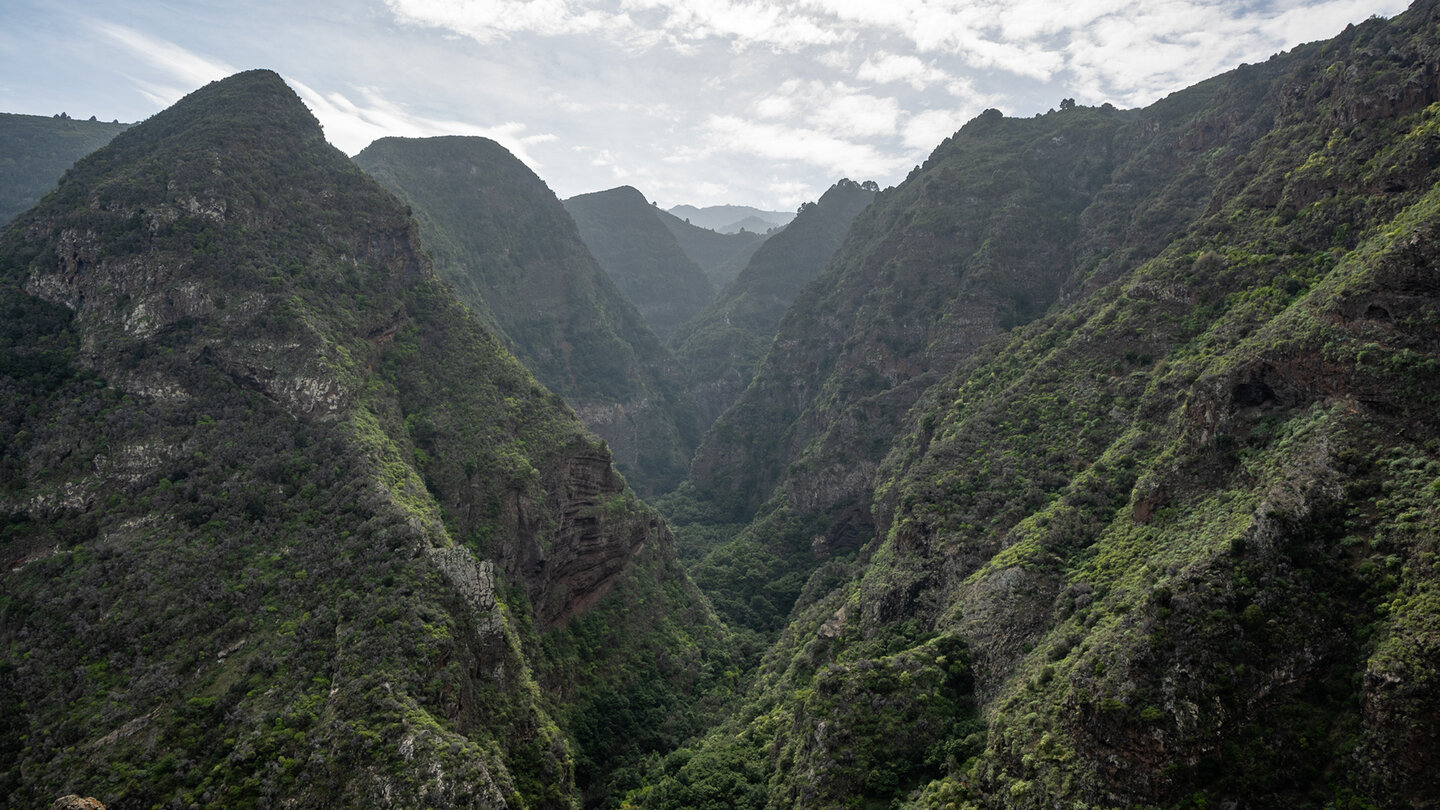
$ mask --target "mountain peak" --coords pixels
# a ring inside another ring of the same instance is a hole
[[[260,130],[292,130],[298,133],[323,137],[318,121],[296,94],[276,72],[270,70],[256,69],[243,72],[210,83],[185,96],[173,106],[149,119],[147,129],[173,135],[183,133],[193,138],[192,126],[220,129],[240,125],[241,129]]]
[[[615,188],[583,194],[570,198],[570,200],[589,201],[593,202],[604,201],[608,204],[618,204],[622,203],[630,205],[650,205],[649,201],[641,191],[631,185],[623,185]]]

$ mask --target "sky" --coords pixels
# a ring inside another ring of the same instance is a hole
[[[460,134],[494,138],[523,160],[561,197],[631,184],[663,207],[730,203],[792,211],[843,177],[893,186],[962,124],[992,106],[1013,117],[1044,113],[1069,97],[1084,105],[1143,106],[1212,75],[1339,32],[1349,23],[1401,13],[1408,3],[1391,0],[748,0],[0,0],[0,112],[140,121],[208,82],[254,67],[278,71],[321,121],[330,142],[352,156],[376,137]]]

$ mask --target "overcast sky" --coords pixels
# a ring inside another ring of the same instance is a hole
[[[893,185],[959,126],[987,107],[1024,117],[1056,107],[1063,96],[1085,103],[1137,107],[1244,62],[1257,62],[1299,43],[1332,37],[1351,22],[1399,13],[1408,4],[1395,0],[905,0],[426,0],[0,0],[0,111],[140,121],[209,81],[256,66],[278,70],[316,114],[332,143],[351,155],[381,135],[475,134],[495,138],[519,156],[562,197],[629,184],[661,205],[739,203],[791,211],[842,177]]]

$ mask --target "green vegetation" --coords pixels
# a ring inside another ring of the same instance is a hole
[[[6,560],[0,612],[0,790],[14,806],[40,806],[78,787],[115,806],[324,806],[728,808],[1420,807],[1432,805],[1440,737],[1440,287],[1439,7],[1433,1],[1205,82],[1139,111],[1077,106],[1022,121],[988,110],[853,218],[843,244],[793,301],[748,389],[710,429],[686,482],[658,499],[680,540],[612,469],[610,451],[504,347],[489,271],[524,275],[544,256],[554,205],[520,193],[533,177],[491,159],[502,194],[470,233],[430,226],[441,263],[477,250],[518,257],[474,267],[471,308],[433,274],[405,207],[323,141],[314,120],[274,73],[252,72],[206,87],[76,164],[56,191],[0,235],[0,547]],[[602,281],[566,289],[599,307]]]
[[[684,807],[730,795],[737,806],[1078,807],[1411,807],[1430,802],[1435,747],[1436,563],[1440,308],[1432,282],[1440,217],[1440,145],[1435,94],[1409,82],[1440,61],[1435,4],[1423,2],[1395,21],[1372,20],[1334,39],[1240,69],[1132,113],[1075,106],[1027,121],[982,114],[856,219],[842,251],[788,312],[755,382],[705,438],[689,485],[661,505],[694,521],[685,531],[706,545],[692,569],[723,615],[771,642],[745,699],[714,733],[652,763],[646,786],[630,796],[635,807]],[[917,669],[941,640],[964,674]],[[937,711],[904,714],[946,690],[956,689]],[[907,676],[924,689],[887,701]]]
[[[56,193],[0,234],[0,386],[3,390],[0,502],[6,570],[0,630],[0,790],[14,806],[43,806],[77,786],[112,806],[478,806],[572,807],[623,790],[642,757],[705,725],[727,686],[729,638],[674,561],[673,542],[656,515],[626,491],[605,450],[432,275],[405,208],[325,142],[314,119],[276,74],[256,70],[204,87],[77,164]],[[565,652],[591,640],[598,620],[613,634],[583,667]]]
[[[660,220],[653,207],[637,189],[625,187],[576,196],[563,202],[578,228],[581,239],[622,293],[632,302],[656,335],[665,341],[681,325],[699,313],[714,297],[714,286],[701,269],[683,250],[673,234]]]
[[[722,233],[695,225],[668,212],[652,206],[652,211],[671,233],[682,251],[701,268],[715,289],[722,289],[732,281],[744,268],[755,252],[768,239],[764,234],[746,230],[735,233]]]
[[[693,416],[674,362],[635,310],[591,257],[565,209],[539,178],[499,144],[479,137],[448,137],[419,139],[383,138],[354,157],[357,164],[408,205],[418,221],[423,244],[434,255],[436,274],[454,285],[459,296],[495,330],[523,363],[551,390],[565,397],[590,428],[607,441],[617,465],[637,489],[646,495],[672,489],[684,475],[696,439]]]
[[[782,316],[807,283],[820,274],[843,240],[853,218],[870,203],[878,189],[874,182],[856,183],[844,178],[827,191],[818,202],[804,204],[795,219],[782,231],[765,241],[755,252],[745,268],[702,313],[676,331],[670,338],[681,366],[687,370],[689,385],[700,413],[701,424],[708,427],[744,391],[769,347]]]
[[[130,125],[125,124],[73,119],[63,114],[50,117],[0,113],[0,191],[0,226],[5,225],[54,189],[61,176],[80,158],[104,145]]]

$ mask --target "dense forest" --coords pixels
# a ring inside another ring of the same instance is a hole
[[[1205,80],[1142,109],[1074,105],[1026,119],[989,109],[943,142],[896,187],[843,178],[778,230],[721,234],[660,210],[629,186],[562,200],[507,150],[482,138],[382,139],[351,160],[327,143],[313,116],[276,73],[252,70],[201,88],[155,117],[103,138],[0,232],[0,639],[0,792],[14,808],[91,795],[108,807],[805,808],[1440,808],[1440,55],[1440,3],[1419,0],[1406,12]]]

